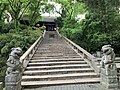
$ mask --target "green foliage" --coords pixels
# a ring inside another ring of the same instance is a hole
[[[3,14],[6,9],[7,9],[8,5],[5,1],[3,1],[1,2],[0,0],[0,21],[3,21]]]
[[[40,17],[40,12],[41,0],[33,0],[35,1],[31,0],[30,1],[30,5],[28,9],[29,11],[29,16],[28,17],[30,21],[30,24],[31,26],[35,24],[35,23]]]
[[[44,26],[40,27],[40,30],[44,31],[46,28],[47,27]]]
[[[11,50],[11,48],[16,47],[18,47],[23,48],[21,49],[25,52],[30,46],[31,45],[32,45],[39,36],[42,35],[42,31],[40,29],[36,29],[32,30],[24,29],[19,32],[15,32],[13,31],[17,31],[13,29],[14,30],[10,30],[10,32],[5,34],[0,34],[0,81],[4,81],[4,78],[6,70],[6,61]]]
[[[35,1],[31,0],[7,0],[6,2],[8,3],[9,9],[7,10],[11,15],[14,22],[14,26],[16,30],[17,31],[21,30],[19,29],[20,27],[19,22],[24,15],[26,15],[27,12],[28,17],[27,18],[29,19],[30,23],[31,26],[35,24],[35,23],[38,19],[39,18],[41,17],[40,12],[40,8],[41,0],[35,0],[37,1],[33,0]]]
[[[120,54],[120,51],[118,51],[120,48],[120,25],[120,17],[118,9],[118,0],[114,1],[115,0],[76,0],[83,3],[83,1],[86,5],[88,12],[85,17],[86,18],[79,23],[81,24],[79,24],[73,19],[63,18],[61,19],[62,23],[62,27],[61,32],[76,43],[78,44],[85,49],[90,52],[95,52],[102,49],[101,48],[101,47],[106,44],[111,44],[114,49],[115,49],[115,53]],[[65,14],[64,12],[63,14]]]
[[[56,21],[57,21],[59,27],[66,27],[71,26],[76,27],[76,25],[72,25],[71,22],[74,24],[75,22],[76,24],[75,17],[77,17],[78,14],[82,14],[86,12],[85,4],[84,3],[74,2],[70,0],[56,0],[57,3],[61,4],[61,11],[57,11],[57,14],[58,12],[61,16],[62,17],[58,17]]]
[[[118,38],[120,37],[119,35],[113,35],[116,33],[114,32],[119,32],[120,28],[119,26],[120,22],[119,23],[120,17],[115,4],[114,5],[112,1],[110,2],[109,0],[105,0],[99,1],[101,0],[96,0],[92,3],[89,3],[93,1],[90,1],[86,0],[86,2],[85,2],[88,8],[89,12],[90,13],[86,15],[86,19],[82,21],[82,31],[83,29],[82,35],[84,35],[82,41],[80,42],[84,42],[82,46],[86,49],[91,52],[94,52],[101,49],[102,45],[107,44],[111,44],[115,49],[116,52],[116,48],[117,47],[120,47],[118,46],[117,46],[113,43],[113,39],[115,42],[119,42],[119,40],[116,41],[114,38]],[[114,2],[116,2],[115,0]],[[114,37],[112,36],[116,36]],[[115,48],[114,46],[116,46]],[[118,51],[117,53],[119,53]],[[84,45],[85,44],[87,45]]]
[[[8,33],[10,29],[15,29],[14,24],[15,23],[10,23],[8,24],[2,23],[1,30],[0,28],[0,33]]]

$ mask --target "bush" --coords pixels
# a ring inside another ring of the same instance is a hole
[[[0,28],[0,33],[8,33],[10,29],[15,29],[14,23],[10,23],[8,24],[2,23],[1,30]]]
[[[41,34],[42,36],[42,31],[40,30],[29,30],[25,29],[19,32],[17,32],[13,29],[12,28],[9,32],[9,33],[4,34],[0,34],[0,81],[4,81],[4,78],[6,70],[6,61],[11,50],[11,48],[16,47],[20,47],[23,51],[24,53],[30,46],[30,45],[34,43]]]
[[[46,28],[47,27],[44,26],[40,27],[40,30],[44,31]]]

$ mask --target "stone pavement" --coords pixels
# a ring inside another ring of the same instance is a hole
[[[74,84],[70,85],[63,85],[53,86],[43,87],[31,89],[30,90],[107,90],[105,89],[101,89],[103,88],[99,85],[101,84]],[[30,89],[22,89],[24,90],[28,90]]]

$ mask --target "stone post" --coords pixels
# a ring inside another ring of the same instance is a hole
[[[103,56],[101,61],[100,64],[100,81],[101,85],[107,89],[117,89],[118,87],[118,83],[117,70],[115,62],[114,63],[115,58],[115,54],[113,50],[113,48],[111,48],[111,45],[104,45],[102,48],[102,49],[104,56]]]
[[[21,76],[22,69],[22,65],[20,61],[20,56],[22,55],[22,51],[19,47],[17,48],[12,48],[12,50],[10,54],[9,53],[9,57],[6,64],[7,64],[8,67],[6,72],[5,83],[6,90],[21,90],[21,86],[22,74]]]
[[[0,82],[0,90],[4,89],[3,88],[3,84],[4,83]]]

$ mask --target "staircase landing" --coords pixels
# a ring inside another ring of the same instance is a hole
[[[26,90],[106,90],[102,88],[100,84],[72,84],[70,85],[61,85],[57,86],[59,85],[55,86],[49,86],[37,88],[32,88],[34,89],[30,88],[32,89],[23,89]]]

